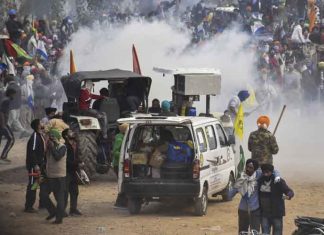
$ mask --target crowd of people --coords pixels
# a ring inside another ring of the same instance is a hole
[[[17,10],[9,9],[7,13],[8,17],[3,28],[0,40],[0,94],[1,98],[0,113],[0,128],[1,138],[5,137],[7,142],[3,149],[0,160],[0,164],[10,164],[12,160],[8,159],[8,154],[15,142],[15,136],[22,138],[30,137],[27,143],[26,166],[29,178],[26,193],[25,212],[30,213],[36,212],[33,206],[36,200],[36,189],[40,187],[39,199],[39,208],[46,208],[49,213],[47,220],[55,219],[54,223],[59,224],[67,214],[65,210],[68,204],[68,197],[70,197],[70,215],[82,215],[77,207],[78,189],[77,174],[83,163],[78,158],[76,144],[76,135],[62,119],[62,113],[56,110],[62,110],[62,98],[64,94],[63,88],[57,76],[57,63],[65,46],[68,42],[74,30],[71,18],[66,16],[60,24],[55,20],[49,22],[40,18],[19,18]],[[50,192],[53,192],[56,202],[56,207],[50,199]]]
[[[1,127],[2,136],[6,137],[8,141],[2,156],[1,161],[9,162],[6,156],[14,142],[14,136],[13,132],[18,132],[18,137],[23,138],[28,137],[31,133],[30,123],[35,118],[42,119],[45,115],[45,108],[52,107],[62,110],[62,103],[64,95],[63,88],[58,78],[56,68],[58,60],[62,54],[62,51],[73,31],[72,20],[68,17],[63,19],[60,26],[55,20],[50,23],[42,19],[32,19],[25,17],[21,22],[15,9],[10,9],[8,12],[8,18],[2,31],[0,42],[0,87],[1,107],[4,123]]]
[[[61,22],[39,18],[19,18],[16,9],[10,9],[0,40],[0,138],[4,137],[8,140],[1,154],[0,164],[10,164],[8,153],[14,144],[17,131],[20,138],[31,136],[27,145],[26,165],[29,177],[25,208],[25,212],[35,212],[33,207],[36,199],[36,189],[40,184],[40,207],[46,207],[49,213],[48,220],[56,218],[55,223],[61,223],[66,215],[67,199],[70,194],[70,215],[82,215],[77,207],[78,191],[77,173],[82,167],[82,162],[78,158],[75,134],[62,119],[62,103],[63,89],[57,76],[57,62],[75,29],[72,17],[65,17]],[[262,110],[276,109],[283,100],[290,101],[291,107],[300,108],[302,103],[312,104],[318,101],[320,84],[324,87],[320,74],[322,69],[317,65],[321,58],[321,54],[314,42],[318,44],[324,41],[321,17],[322,8],[321,3],[314,0],[303,1],[247,0],[239,0],[236,5],[227,6],[228,1],[216,1],[219,5],[213,5],[204,0],[180,12],[181,0],[161,1],[155,9],[144,15],[140,12],[122,11],[118,8],[109,11],[104,19],[119,24],[128,22],[133,18],[143,17],[147,19],[167,20],[169,14],[180,19],[186,29],[192,31],[192,47],[199,47],[200,44],[217,36],[235,25],[251,36],[251,44],[247,46],[255,52],[255,66],[257,73],[254,90],[256,99]],[[278,152],[278,147],[272,135],[268,133],[269,120],[264,116],[258,122],[258,131],[252,133],[249,140],[249,149],[252,153],[252,160],[246,161],[246,172],[236,184],[235,191],[241,193],[242,199],[239,210],[239,223],[240,231],[246,231],[250,225],[252,229],[259,230],[260,222],[266,234],[272,224],[277,235],[282,233],[283,202],[278,195],[286,194],[290,199],[294,195],[283,179],[276,180],[271,154]],[[175,116],[170,102],[154,99],[149,112],[167,116]],[[92,99],[99,99],[106,95],[95,96],[84,86],[80,104],[80,111],[84,106],[87,111]],[[124,125],[116,137],[115,145],[112,149],[114,158],[113,165],[117,174],[117,166],[121,141],[125,130]],[[235,120],[238,104],[247,99],[246,94],[239,94],[234,105],[232,120]],[[56,208],[48,196],[53,191],[57,204]],[[276,202],[276,207],[270,208],[269,204],[272,199]],[[137,101],[132,100],[136,107],[140,106]],[[267,212],[260,216],[260,210]],[[263,151],[272,152],[262,155]]]

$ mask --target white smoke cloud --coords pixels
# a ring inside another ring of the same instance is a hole
[[[178,29],[163,22],[133,22],[120,28],[112,26],[102,25],[97,24],[92,28],[83,28],[74,34],[72,39],[60,64],[60,70],[64,73],[68,72],[69,64],[69,59],[68,55],[69,49],[73,49],[78,70],[101,70],[114,68],[118,68],[132,70],[132,57],[131,48],[133,43],[135,44],[142,69],[142,73],[152,77],[153,81],[151,89],[150,99],[157,98],[162,99],[171,99],[171,90],[170,88],[173,83],[173,78],[169,76],[164,77],[160,74],[153,71],[153,67],[172,68],[185,68],[189,67],[200,68],[216,68],[221,70],[222,74],[222,96],[214,98],[212,104],[212,110],[224,110],[226,106],[225,101],[227,102],[228,96],[234,94],[238,90],[246,87],[246,84],[252,81],[254,68],[253,63],[253,51],[249,51],[243,48],[249,42],[249,37],[235,29],[226,32],[207,42],[195,48],[187,49],[191,39],[191,34],[187,31]]]
[[[134,22],[122,27],[102,25],[96,25],[91,28],[83,28],[74,34],[72,40],[60,62],[60,70],[63,74],[68,72],[69,64],[69,59],[68,55],[69,49],[73,49],[78,70],[102,70],[116,68],[132,70],[132,56],[131,51],[132,43],[136,46],[143,74],[153,77],[150,99],[157,98],[161,100],[171,99],[171,85],[173,85],[173,78],[169,76],[164,77],[151,69],[155,66],[167,68],[190,67],[219,68],[222,73],[222,95],[213,98],[211,104],[211,110],[221,112],[226,108],[229,98],[256,78],[254,53],[245,47],[249,44],[249,37],[235,29],[229,30],[213,39],[195,48],[186,49],[190,42],[191,36],[189,32],[178,29],[163,22]],[[282,177],[297,180],[322,180],[324,175],[322,169],[324,146],[324,137],[320,130],[324,125],[323,119],[312,111],[300,114],[297,110],[292,110],[289,102],[287,102],[287,112],[283,118],[276,135],[280,149],[278,154],[274,156],[275,167],[280,170]],[[256,121],[259,111],[246,118],[245,137],[244,148],[247,149],[247,139],[250,132],[256,129]],[[272,121],[270,130],[274,129],[279,113],[270,113],[266,110],[264,114],[269,115]],[[197,107],[203,112],[204,105],[202,101]],[[250,158],[250,153],[246,150],[246,158]]]

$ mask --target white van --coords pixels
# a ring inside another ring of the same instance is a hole
[[[119,193],[125,193],[128,199],[128,209],[131,214],[136,214],[140,212],[141,205],[145,202],[173,197],[183,199],[191,199],[195,210],[195,214],[201,216],[206,214],[207,210],[208,198],[221,195],[224,201],[230,200],[228,193],[234,182],[234,178],[236,174],[236,170],[233,151],[231,146],[235,141],[232,135],[228,138],[220,122],[216,118],[204,117],[155,117],[138,117],[119,119],[118,123],[129,123],[130,127],[125,135],[121,151],[119,169]]]

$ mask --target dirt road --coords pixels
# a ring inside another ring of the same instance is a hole
[[[40,210],[37,214],[27,214],[23,212],[26,183],[27,179],[25,168],[0,170],[0,235],[15,234],[49,234],[53,235],[60,234],[64,235],[113,234],[145,234],[149,235],[180,234],[218,234],[235,235],[237,230],[237,207],[240,197],[236,196],[232,202],[224,203],[217,199],[213,199],[209,202],[208,215],[203,217],[194,217],[192,208],[180,203],[167,205],[158,203],[153,203],[144,207],[140,215],[130,216],[128,211],[113,209],[117,189],[116,178],[112,175],[101,176],[88,187],[80,187],[79,208],[85,214],[80,217],[67,217],[62,225],[53,225],[44,220],[48,213],[44,210]],[[286,203],[287,214],[284,225],[284,235],[290,234],[295,229],[294,218],[298,215],[304,215],[320,217],[324,217],[324,183],[298,181],[296,177],[290,176],[286,180],[294,190],[296,195],[293,200]],[[13,164],[23,164],[25,143],[21,142],[16,144],[15,148],[12,153]]]

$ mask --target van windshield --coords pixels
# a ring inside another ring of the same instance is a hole
[[[166,143],[178,142],[183,143],[187,143],[192,144],[192,138],[190,130],[187,126],[175,125],[143,125],[136,128],[134,135],[132,139],[131,148],[130,146],[131,151],[138,151],[142,148],[146,146],[156,147],[162,145]]]
[[[129,153],[132,166],[132,177],[137,178],[156,179],[165,180],[186,179],[184,180],[192,179],[192,164],[194,155],[192,137],[190,130],[187,126],[183,125],[141,125],[136,128],[132,139]]]

